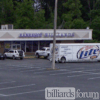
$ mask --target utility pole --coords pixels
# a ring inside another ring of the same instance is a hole
[[[52,69],[55,69],[55,50],[56,38],[56,33],[57,21],[57,4],[58,0],[55,0],[55,6],[54,19],[54,30],[53,43],[53,50],[52,63]]]

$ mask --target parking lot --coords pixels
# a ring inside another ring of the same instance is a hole
[[[33,58],[35,59],[14,60],[10,59],[2,60],[0,60],[0,100],[45,100],[45,88],[48,87],[74,87],[77,89],[79,89],[84,92],[99,92],[100,94],[100,62],[81,63],[56,63],[56,66],[57,70],[49,70],[50,67],[51,69],[52,64],[51,62],[45,59],[39,59]],[[80,100],[93,100],[91,99],[77,99]]]

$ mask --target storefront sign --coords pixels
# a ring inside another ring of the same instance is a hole
[[[27,38],[32,37],[37,38],[35,37],[39,38],[42,37],[42,33],[20,33],[19,38]]]
[[[52,33],[20,33],[19,38],[42,38],[40,37],[44,38],[42,37],[47,38],[51,38],[55,35]],[[56,37],[62,38],[67,37],[74,37],[75,33],[74,32],[72,33],[56,33]]]

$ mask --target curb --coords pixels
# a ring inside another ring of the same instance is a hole
[[[37,58],[34,56],[27,56],[23,58],[29,59],[27,58]],[[40,58],[44,58],[42,55]]]
[[[27,59],[32,58],[37,58],[34,56],[27,56],[23,58]]]

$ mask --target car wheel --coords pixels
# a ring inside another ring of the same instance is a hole
[[[24,59],[22,58],[24,57],[20,57],[20,60]]]
[[[4,54],[5,58],[7,58],[6,54],[5,56]]]
[[[16,59],[14,55],[13,56],[13,60],[15,60]]]
[[[62,57],[61,60],[62,63],[65,63],[66,62],[66,58],[64,57]]]
[[[47,57],[48,61],[50,59],[50,55],[48,53]]]
[[[3,57],[3,60],[5,60],[5,57]]]
[[[36,58],[39,58],[40,57],[38,53],[36,54]]]

